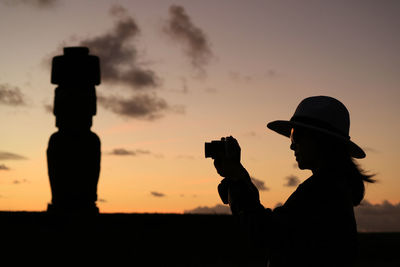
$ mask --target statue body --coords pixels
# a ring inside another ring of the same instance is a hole
[[[59,130],[50,136],[47,152],[48,171],[52,195],[52,202],[48,206],[48,212],[69,213],[99,213],[96,205],[97,197],[97,186],[99,178],[101,154],[101,143],[99,137],[91,130],[92,118],[96,113],[96,96],[95,85],[100,84],[100,70],[98,57],[89,55],[89,49],[84,47],[70,47],[64,49],[64,55],[53,57],[51,83],[60,85],[55,89],[54,108],[53,112],[56,117],[56,126]]]

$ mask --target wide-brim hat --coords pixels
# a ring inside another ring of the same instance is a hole
[[[291,129],[295,127],[300,127],[316,131],[344,142],[347,145],[350,156],[356,158],[365,158],[366,155],[362,148],[350,140],[349,132],[350,128],[350,117],[347,108],[338,100],[334,98],[326,96],[313,96],[305,99],[299,104],[292,118],[288,121],[282,120],[278,120],[268,123],[267,127],[276,132],[287,137],[290,137]]]

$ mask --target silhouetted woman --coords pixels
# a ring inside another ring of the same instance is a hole
[[[325,96],[317,96],[304,99],[299,105],[290,121],[275,121],[268,124],[268,128],[291,139],[290,149],[293,150],[300,169],[310,169],[313,174],[298,187],[287,200],[284,205],[273,210],[264,208],[260,203],[258,190],[252,183],[249,175],[240,162],[240,148],[238,142],[232,137],[222,138],[226,144],[225,156],[215,159],[214,164],[219,174],[224,178],[218,188],[219,193],[223,202],[230,205],[233,214],[238,217],[248,236],[258,244],[265,246],[268,252],[269,266],[351,266],[354,261],[357,251],[357,230],[353,207],[359,205],[364,196],[364,182],[373,182],[370,175],[365,175],[352,158],[365,158],[365,153],[361,148],[350,140],[349,132],[350,124],[349,114],[345,106],[336,99]]]

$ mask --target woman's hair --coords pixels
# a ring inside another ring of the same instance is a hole
[[[372,177],[376,175],[366,173],[353,158],[349,157],[346,162],[347,163],[343,166],[344,168],[345,174],[349,184],[352,193],[352,197],[353,205],[356,206],[360,204],[364,197],[365,191],[365,187],[364,182],[373,183],[376,181]]]
[[[364,197],[365,191],[365,182],[369,183],[373,183],[377,180],[371,179],[376,175],[372,174],[369,174],[361,168],[357,162],[350,155],[346,144],[339,140],[329,138],[325,138],[326,147],[329,151],[328,156],[335,164],[339,169],[343,172],[351,191],[353,205],[356,206],[360,204]]]

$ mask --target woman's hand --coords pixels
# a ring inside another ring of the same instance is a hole
[[[219,175],[223,177],[229,178],[235,180],[239,179],[242,177],[246,177],[247,172],[241,164],[240,162],[241,154],[241,149],[236,139],[231,136],[225,138],[221,138],[221,140],[225,145],[225,151],[218,157],[214,161],[214,165]]]

